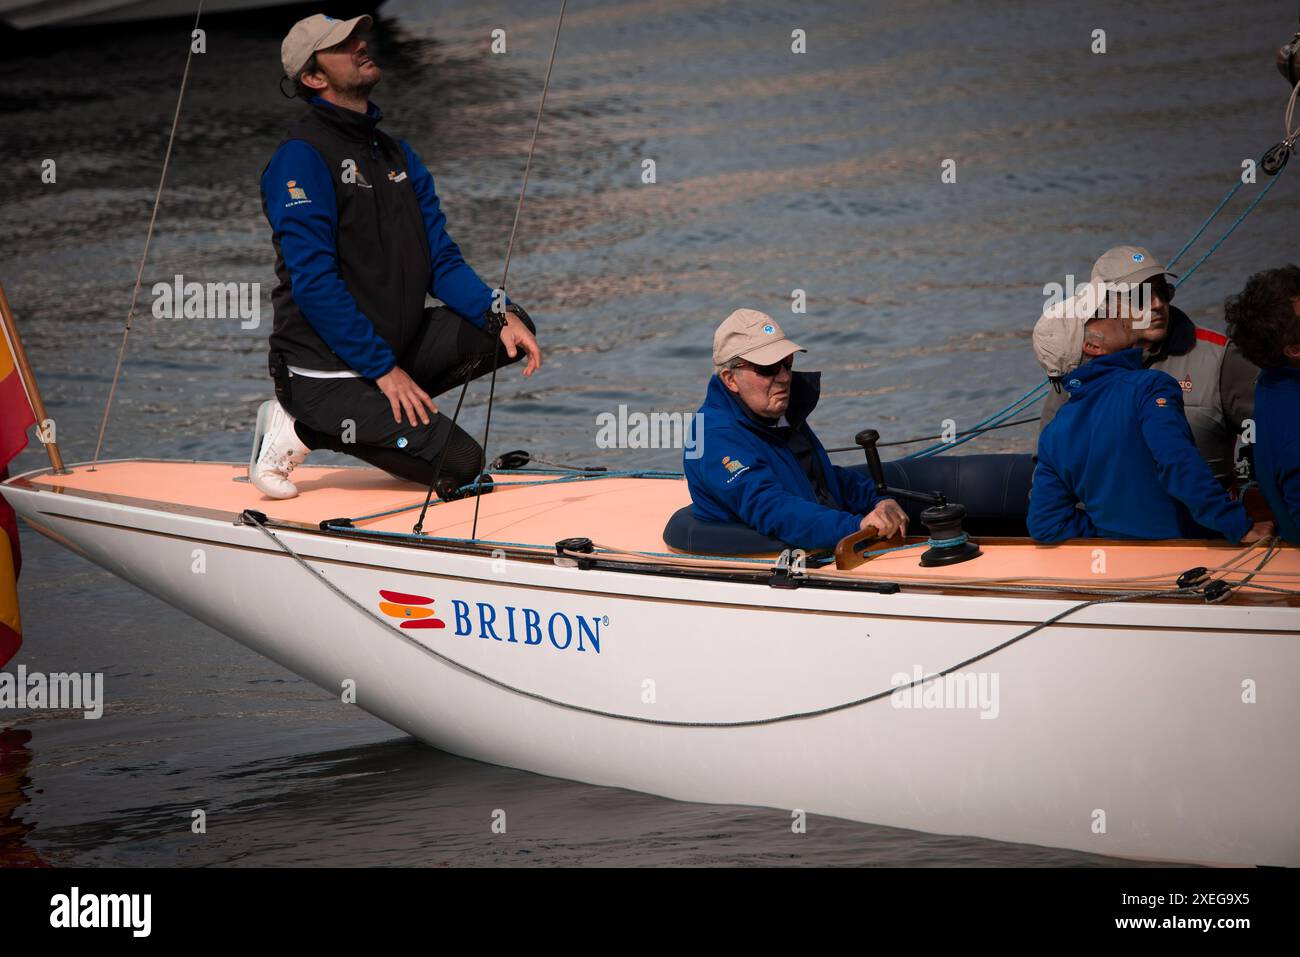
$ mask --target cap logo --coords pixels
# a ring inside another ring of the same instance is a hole
[[[1132,254],[1132,260],[1136,263],[1142,263],[1145,258],[1142,253],[1136,252]]]
[[[773,324],[769,323],[762,326],[762,331],[766,334],[775,334],[775,328]]]

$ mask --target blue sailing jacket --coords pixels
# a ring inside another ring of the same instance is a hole
[[[432,175],[410,145],[380,132],[381,112],[372,102],[364,115],[335,105],[317,96],[276,151],[261,176],[262,205],[273,231],[279,283],[272,295],[276,318],[270,346],[296,365],[323,370],[350,368],[371,379],[387,374],[418,335],[423,322],[425,294],[433,294],[464,319],[482,327],[494,293],[470,267],[449,234]]]
[[[1201,538],[1221,534],[1234,543],[1242,539],[1252,524],[1242,506],[1229,498],[1198,451],[1183,409],[1181,385],[1167,373],[1143,367],[1140,347],[1088,360],[1066,379],[1069,399],[1041,435],[1027,519],[1030,536],[1044,543],[1082,537],[1137,539]]]
[[[701,409],[703,432],[700,458],[685,458],[684,468],[693,503],[692,512],[699,521],[743,524],[787,544],[810,549],[831,549],[844,537],[857,531],[862,517],[873,509],[880,499],[869,476],[833,465],[806,421],[819,399],[820,373],[795,372],[792,377],[790,406],[785,417],[793,428],[801,430],[811,443],[829,495],[840,505],[838,509],[819,504],[814,487],[778,431],[748,417],[739,399],[714,375],[709,382],[706,399]]]
[[[1254,458],[1256,480],[1273,513],[1279,536],[1293,544],[1300,544],[1300,368],[1279,368],[1264,370],[1257,379],[1255,395],[1256,444]]]

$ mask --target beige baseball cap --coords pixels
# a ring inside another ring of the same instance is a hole
[[[778,362],[796,352],[807,352],[804,348],[787,339],[780,327],[770,316],[757,310],[741,308],[731,313],[718,327],[714,334],[713,355],[714,366],[721,366],[735,358],[742,358],[757,365],[766,365]]]
[[[295,79],[313,54],[348,39],[357,30],[369,30],[374,20],[368,14],[345,20],[339,20],[323,14],[314,14],[295,23],[283,41],[281,49],[282,65],[287,77]]]
[[[1124,245],[1108,249],[1094,264],[1089,282],[1078,288],[1074,296],[1046,308],[1033,329],[1032,342],[1036,357],[1049,376],[1061,377],[1081,364],[1085,324],[1094,317],[1110,291],[1122,286],[1133,286],[1159,275],[1176,276],[1143,247]]]

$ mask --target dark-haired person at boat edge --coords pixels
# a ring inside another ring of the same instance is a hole
[[[871,525],[883,536],[906,532],[907,515],[894,499],[879,497],[868,475],[831,465],[827,453],[807,422],[819,399],[820,372],[793,372],[794,353],[807,351],[788,339],[772,317],[752,309],[738,309],[722,322],[715,332],[713,350],[714,373],[709,382],[706,399],[700,410],[703,425],[702,456],[684,458],[694,517],[701,522],[740,523],[787,544],[808,549],[831,549],[843,538]]]
[[[306,108],[266,166],[261,179],[263,209],[272,228],[278,283],[272,294],[274,317],[269,359],[277,397],[260,408],[248,477],[263,494],[279,500],[298,494],[288,474],[315,448],[349,453],[402,478],[428,486],[438,474],[438,495],[447,499],[479,475],[485,463],[478,443],[440,411],[432,398],[492,369],[527,357],[525,377],[542,364],[534,326],[524,310],[490,289],[466,262],[449,234],[431,173],[410,146],[378,129],[381,113],[368,96],[382,76],[361,33],[372,25],[369,15],[344,21],[317,14],[296,22],[282,43],[281,66]],[[446,305],[426,309],[427,294],[442,300]]]
[[[1254,381],[1258,371],[1223,334],[1197,326],[1180,308],[1172,306],[1174,287],[1167,279],[1173,275],[1146,248],[1122,244],[1105,251],[1092,267],[1091,283],[1122,284],[1131,287],[1145,284],[1150,314],[1137,331],[1145,368],[1155,368],[1172,375],[1182,388],[1184,409],[1198,449],[1220,483],[1229,488],[1234,481],[1234,450],[1244,422],[1252,417]],[[1070,396],[1057,382],[1044,399],[1039,426],[1040,435]]]
[[[1229,297],[1224,307],[1228,331],[1245,356],[1263,369],[1256,383],[1255,400],[1254,468],[1256,481],[1275,518],[1279,536],[1291,544],[1300,545],[1300,268],[1292,264],[1252,275],[1241,293]]]
[[[1050,376],[1067,367],[1066,385],[1071,397],[1041,434],[1027,517],[1028,532],[1037,541],[1051,543],[1077,538],[1159,539],[1223,537],[1232,542],[1250,543],[1272,533],[1271,522],[1253,523],[1241,503],[1231,499],[1198,451],[1183,408],[1183,391],[1176,379],[1162,371],[1146,368],[1135,324],[1141,320],[1141,310],[1129,299],[1108,297],[1098,316],[1081,307],[1057,309],[1041,317],[1033,332],[1034,353]]]

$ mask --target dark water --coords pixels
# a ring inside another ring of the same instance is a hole
[[[872,424],[888,439],[971,425],[1040,381],[1027,339],[1047,282],[1086,272],[1101,249],[1131,241],[1172,257],[1235,180],[1242,163],[1280,139],[1287,90],[1270,62],[1296,25],[1293,3],[852,3],[574,2],[569,8],[510,277],[510,291],[539,319],[548,361],[530,383],[509,372],[500,384],[490,452],[519,447],[570,461],[675,468],[677,452],[597,449],[595,415],[624,403],[642,410],[694,409],[704,390],[713,325],[741,304],[770,311],[811,351],[801,365],[826,372],[826,392],[814,422],[828,444],[848,444],[855,430]],[[930,836],[821,818],[794,836],[786,812],[688,805],[478,765],[419,745],[36,536],[24,534],[22,663],[34,670],[105,671],[110,702],[101,722],[55,713],[7,713],[0,804],[0,859],[62,863],[616,864],[1105,864],[1072,852]],[[186,53],[188,23],[3,42],[0,64],[0,271],[69,460],[89,459],[130,298]],[[195,58],[105,455],[245,459],[255,406],[270,393],[263,366],[273,262],[256,179],[296,108],[276,92],[281,26],[256,17],[208,29],[208,52]],[[454,237],[489,283],[498,280],[558,4],[390,0],[371,44],[386,76],[373,98],[434,171]],[[1296,257],[1282,225],[1295,221],[1296,193],[1285,178],[1235,236],[1179,292],[1178,303],[1198,322],[1221,329],[1221,301],[1252,272]],[[193,281],[262,283],[263,328],[243,331],[235,321],[153,319],[149,286],[179,273]],[[971,450],[1027,450],[1024,429],[987,436]],[[465,420],[481,430],[485,389],[475,390]],[[509,54],[488,54],[488,34],[505,28]],[[192,809],[208,812],[208,834],[190,834]],[[508,834],[490,833],[493,809],[508,810]],[[790,53],[791,30],[806,30],[808,53]],[[791,290],[806,290],[807,314],[791,314]],[[57,183],[41,184],[41,160],[57,161]],[[1089,52],[1097,28],[1107,30],[1107,54]],[[952,158],[958,182],[940,183],[941,162]],[[640,182],[644,159],[655,159],[657,183]],[[42,464],[29,450],[12,470]],[[1227,219],[1181,265],[1188,268]]]

